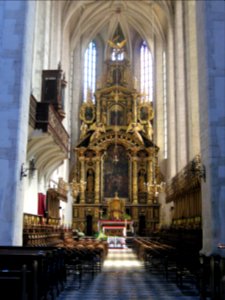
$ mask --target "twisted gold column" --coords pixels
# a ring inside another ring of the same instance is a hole
[[[147,188],[147,203],[150,204],[151,204],[152,197],[151,196],[151,189],[149,185],[152,185],[153,183],[153,179],[152,181],[153,175],[152,165],[152,161],[149,157],[148,159],[147,164],[147,185],[148,183]]]
[[[137,174],[137,157],[135,156],[133,157],[132,158],[132,163],[133,179],[132,177],[133,183],[133,203],[136,204],[138,203],[138,191]]]
[[[95,203],[97,204],[99,203],[100,189],[100,161],[101,161],[100,157],[97,157],[96,160],[96,167],[95,182]]]
[[[86,177],[85,170],[85,158],[86,157],[82,156],[79,158],[81,165],[81,171],[80,175],[81,173],[80,184],[80,203],[85,203],[85,181]]]

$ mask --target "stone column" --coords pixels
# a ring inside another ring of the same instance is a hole
[[[185,15],[185,31],[186,41],[185,45],[186,53],[187,77],[187,98],[188,120],[187,118],[188,126],[188,161],[192,160],[194,156],[200,153],[200,148],[199,115],[199,104],[198,81],[198,68],[197,43],[196,22],[192,21],[196,19],[196,13],[195,9],[196,3],[193,1],[184,1]]]
[[[184,42],[184,29],[183,6],[183,1],[175,1],[175,43],[176,67],[175,71],[176,75],[175,79],[176,83],[176,132],[177,166],[178,173],[187,163],[188,152],[187,141],[187,122],[186,118],[187,114],[186,95],[186,85],[185,70],[186,68],[184,56],[185,55]]]
[[[165,135],[164,128],[165,123],[164,116],[164,101],[163,70],[163,47],[162,43],[158,40],[156,40],[155,55],[156,60],[155,73],[155,93],[153,101],[155,109],[154,127],[154,141],[159,147],[161,151],[160,152],[161,156],[160,159],[161,161],[164,157],[165,147],[164,136]]]
[[[174,86],[175,82],[174,83],[175,78],[174,65],[174,34],[173,29],[170,25],[168,29],[167,43],[168,43],[166,59],[167,67],[167,101],[168,105],[167,108],[168,130],[168,161],[167,174],[169,179],[176,175],[176,131],[175,108],[175,90]]]
[[[24,181],[20,176],[22,164],[26,161],[26,156],[28,133],[28,127],[30,92],[32,72],[31,72],[33,53],[33,43],[36,1],[27,1],[19,0],[17,1],[0,1],[0,63],[4,70],[1,74],[0,105],[1,132],[0,147],[0,168],[2,175],[0,182],[0,245],[22,245],[23,217],[23,203]]]
[[[197,24],[198,74],[200,130],[201,158],[206,170],[206,180],[201,180],[202,204],[202,218],[203,240],[203,246],[202,253],[207,255],[214,254],[225,256],[225,251],[218,248],[218,243],[225,243],[225,203],[224,199],[225,191],[225,153],[224,149],[225,133],[225,92],[224,87],[225,75],[224,42],[225,30],[225,20],[224,16],[225,8],[225,1],[196,1],[196,17],[194,20]]]

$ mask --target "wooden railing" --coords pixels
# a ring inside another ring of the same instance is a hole
[[[56,143],[59,145],[62,150],[62,151],[67,153],[69,150],[69,136],[63,125],[62,125],[60,117],[51,104],[45,103],[39,103],[38,101],[37,105],[36,122],[36,126],[34,126],[38,129],[41,129],[43,132],[47,132],[51,134]]]
[[[33,128],[35,128],[36,120],[36,114],[37,106],[37,102],[34,96],[32,94],[30,97],[30,102],[29,117],[29,125]]]

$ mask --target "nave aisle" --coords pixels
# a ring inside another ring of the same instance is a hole
[[[91,273],[83,274],[81,284],[79,285],[78,275],[71,275],[65,288],[60,294],[57,300],[109,300],[199,300],[198,292],[190,282],[185,282],[182,289],[178,288],[175,282],[171,279],[167,281],[162,273],[161,274],[155,270],[150,273],[146,271],[142,262],[138,260],[132,249],[128,248],[126,249],[110,249],[104,263],[101,273],[99,273],[92,278]]]

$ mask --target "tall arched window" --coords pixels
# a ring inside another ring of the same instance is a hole
[[[164,116],[163,121],[164,119],[164,157],[166,160],[168,153],[168,129],[167,112],[167,77],[166,60],[166,54],[164,50],[163,55],[163,112]]]
[[[124,60],[124,52],[119,53],[118,55],[117,50],[118,49],[113,49],[112,53],[111,54],[111,58],[114,62],[116,60],[120,61]]]
[[[146,100],[151,101],[153,101],[153,69],[152,56],[145,41],[143,41],[140,48],[140,86],[141,92],[144,96]]]
[[[89,45],[85,52],[84,61],[84,72],[83,91],[83,97],[84,101],[86,100],[87,96],[87,92],[89,89],[92,93],[93,94],[95,90],[96,86],[96,58],[97,56],[96,45],[94,41],[92,41]]]

